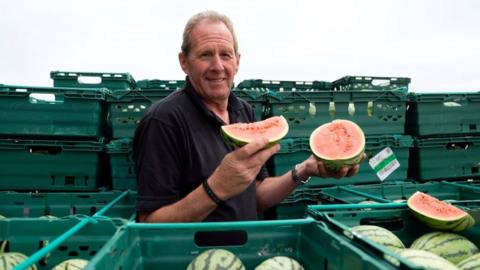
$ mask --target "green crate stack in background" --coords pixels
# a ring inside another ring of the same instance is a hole
[[[106,88],[113,91],[120,90],[126,90],[135,88],[136,83],[133,77],[128,73],[97,72],[83,72],[61,71],[51,71],[50,76],[53,81],[54,87],[62,87],[85,88]]]
[[[333,88],[336,90],[359,90],[363,91],[374,90],[402,90],[406,92],[408,91],[408,86],[411,81],[411,78],[399,77],[389,77],[367,76],[345,76],[341,78],[332,82]]]
[[[303,216],[307,205],[322,203],[318,195],[322,188],[339,185],[368,185],[381,183],[376,171],[369,166],[368,160],[387,147],[391,149],[400,165],[384,182],[395,184],[407,181],[410,150],[413,146],[413,138],[405,132],[405,127],[408,93],[409,78],[387,77],[347,76],[333,82],[330,90],[302,91],[270,91],[266,111],[266,117],[282,115],[286,118],[289,124],[289,131],[286,137],[281,142],[281,150],[273,156],[268,165],[271,173],[275,175],[281,175],[291,170],[294,165],[303,161],[311,155],[309,140],[310,134],[319,126],[337,119],[344,119],[352,121],[359,125],[366,137],[366,144],[365,151],[368,157],[361,165],[359,173],[352,178],[336,179],[323,179],[314,177],[306,185],[298,187],[293,193],[276,207],[276,218],[295,218]]]
[[[128,190],[126,189],[135,190],[136,188],[136,182],[135,163],[133,159],[132,138],[122,138],[124,139],[113,140],[106,145],[106,152],[109,157],[111,172],[112,188],[115,190]]]
[[[407,96],[405,92],[401,91],[381,91],[377,90],[367,91],[347,90],[349,91],[324,91],[302,92],[298,91],[292,92],[276,92],[270,93],[269,100],[269,104],[266,115],[271,116],[283,115],[287,120],[289,124],[289,130],[288,137],[309,137],[312,131],[320,125],[331,121],[335,119],[345,119],[350,120],[358,124],[363,130],[366,135],[400,134],[404,134],[405,114],[407,102]]]
[[[325,81],[294,81],[272,80],[250,79],[248,80],[244,80],[239,83],[235,88],[242,90],[250,90],[262,92],[268,92],[272,91],[276,92],[291,91],[308,91],[329,90],[333,90],[333,86],[331,82]]]
[[[436,93],[409,93],[409,106],[407,112],[406,131],[415,137],[415,146],[412,150],[412,158],[410,162],[410,177],[420,181],[427,181],[441,179],[455,179],[478,178],[480,174],[480,92]]]
[[[106,118],[106,97],[111,91],[105,88],[43,87],[0,85],[0,96],[0,156],[2,160],[0,174],[2,181],[0,185],[0,190],[47,191],[95,191],[101,186],[108,185],[108,172],[105,168],[104,142],[109,133]]]
[[[132,156],[132,137],[141,118],[151,105],[183,87],[185,80],[136,80],[128,73],[70,72],[54,71],[50,73],[54,87],[0,86],[0,179],[0,215],[8,217],[0,220],[1,241],[8,240],[7,249],[22,251],[31,255],[46,252],[42,240],[53,241],[53,237],[67,234],[80,223],[94,234],[79,231],[42,256],[52,256],[50,260],[39,260],[40,269],[50,269],[56,262],[73,256],[93,260],[86,269],[140,269],[152,267],[182,269],[201,251],[216,247],[229,249],[239,256],[250,269],[271,255],[285,255],[297,259],[308,269],[397,269],[396,265],[375,256],[379,251],[352,241],[321,215],[309,214],[321,221],[307,217],[307,208],[316,210],[325,203],[340,210],[347,204],[374,203],[367,208],[409,198],[417,189],[443,200],[477,200],[480,190],[478,181],[465,181],[469,178],[478,178],[480,159],[478,121],[478,93],[440,94],[426,94],[408,93],[409,78],[395,77],[346,76],[332,82],[316,81],[246,80],[232,88],[232,92],[252,105],[256,120],[283,114],[289,123],[290,133],[280,142],[282,149],[267,163],[271,175],[281,175],[310,155],[309,136],[316,127],[336,119],[346,119],[357,123],[366,134],[366,157],[357,176],[338,180],[313,178],[308,184],[299,187],[275,208],[274,221],[179,224],[135,224],[135,166]],[[371,212],[355,210],[340,216],[339,220],[348,224],[393,216],[393,222],[405,217],[406,227],[395,232],[402,237],[415,226],[402,207],[395,211]],[[244,231],[247,241],[233,245],[200,246],[195,240],[198,233],[227,230]],[[387,146],[392,150],[401,166],[381,182],[367,161]],[[51,214],[61,219],[44,219]],[[37,235],[37,229],[46,232],[41,237]],[[26,233],[27,226],[37,226]]]
[[[129,220],[133,218],[135,214],[134,206],[136,197],[136,192],[130,191],[120,192],[122,191],[82,192],[26,192],[0,191],[0,215],[8,219],[13,218],[40,218],[46,216],[53,216],[59,218],[77,215],[92,216],[106,207],[110,206],[106,212],[102,214],[104,217],[115,218],[119,218]]]

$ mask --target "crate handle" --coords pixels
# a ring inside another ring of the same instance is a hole
[[[446,149],[449,150],[467,150],[469,148],[470,144],[469,142],[451,142],[446,145]]]
[[[63,95],[56,95],[53,93],[33,93],[29,94],[29,102],[32,104],[60,104],[64,103],[64,100]]]
[[[77,82],[80,84],[98,84],[102,83],[102,77],[100,76],[91,76],[79,75],[77,78]]]
[[[372,79],[371,82],[372,85],[375,86],[383,86],[383,87],[391,85],[390,84],[390,80],[388,79]]]
[[[378,226],[391,230],[395,231],[400,230],[404,227],[404,223],[402,219],[398,217],[392,217],[374,218],[368,217],[370,218],[362,218],[360,221],[360,225],[373,225]]]
[[[218,246],[240,246],[245,245],[248,239],[247,231],[242,230],[229,230],[225,231],[197,231],[194,235],[194,241],[197,246],[205,247]]]
[[[62,147],[56,146],[31,146],[27,147],[27,149],[28,152],[34,155],[57,155],[61,153],[62,151]]]

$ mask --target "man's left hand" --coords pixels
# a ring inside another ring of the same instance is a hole
[[[313,154],[309,158],[302,162],[301,167],[303,167],[303,174],[307,176],[317,176],[323,178],[331,178],[340,179],[346,177],[351,177],[357,174],[361,165],[356,164],[351,167],[352,168],[344,167],[341,168],[337,171],[328,170],[322,161],[317,159]],[[366,154],[364,154],[362,160],[362,161],[366,158]]]

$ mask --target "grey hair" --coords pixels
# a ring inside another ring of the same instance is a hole
[[[204,11],[196,14],[191,17],[187,23],[184,29],[183,36],[183,41],[181,47],[182,53],[187,56],[191,48],[191,35],[195,27],[201,22],[205,21],[216,22],[220,22],[224,24],[232,35],[234,43],[234,50],[235,54],[238,54],[238,42],[235,33],[232,21],[225,15],[214,11]]]

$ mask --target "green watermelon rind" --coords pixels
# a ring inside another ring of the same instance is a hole
[[[434,217],[424,214],[417,210],[413,204],[413,200],[417,194],[423,194],[418,191],[407,200],[407,205],[415,217],[420,221],[431,228],[439,230],[446,231],[459,232],[467,229],[471,227],[476,223],[473,217],[467,213],[462,217],[455,219],[447,219],[439,217]],[[456,207],[451,205],[445,204],[451,207]]]
[[[439,231],[424,234],[415,240],[409,248],[422,250],[430,252],[439,256],[449,261],[454,264],[457,264],[463,260],[475,254],[479,251],[475,244],[465,237],[461,235],[449,232]]]
[[[299,270],[304,270],[304,268],[299,262],[294,259],[287,256],[276,256],[265,260],[258,265],[254,270],[267,270],[278,269]]]
[[[404,249],[405,247],[404,243],[391,231],[379,226],[371,225],[358,225],[351,228],[352,232],[368,239],[378,244],[380,244],[394,251],[398,249]]]
[[[76,259],[69,259],[62,262],[53,267],[52,270],[56,270],[83,269],[89,262],[88,260],[75,258]]]
[[[478,253],[465,259],[461,261],[456,265],[460,270],[475,269],[480,269],[480,253]]]
[[[363,159],[364,149],[362,149],[357,155],[352,158],[346,159],[341,159],[331,160],[323,158],[320,157],[314,154],[315,155],[317,159],[322,161],[326,169],[330,171],[337,171],[341,169],[342,167],[351,168],[355,165],[360,163]]]
[[[437,255],[427,251],[413,249],[407,248],[408,249],[397,250],[397,254],[412,264],[423,267],[427,270],[459,270],[456,266],[447,260]]]
[[[225,141],[231,145],[238,147],[241,147],[251,142],[251,140],[244,139],[236,137],[231,134],[229,134],[225,131],[223,127],[221,129],[221,135]],[[280,142],[287,134],[289,130],[288,122],[286,120],[283,116],[279,116],[284,122],[285,127],[284,131],[275,138],[270,139],[266,147],[268,147],[267,148],[276,144]],[[257,122],[252,122],[254,123],[250,123],[250,124],[259,123]]]
[[[346,121],[350,123],[359,130],[362,135],[363,140],[362,141],[362,146],[360,151],[350,157],[342,159],[330,159],[323,157],[318,153],[315,152],[312,146],[313,142],[312,141],[313,136],[318,129],[324,125],[319,127],[311,133],[309,142],[311,150],[313,154],[318,160],[322,161],[326,169],[330,171],[339,171],[342,167],[351,168],[355,165],[360,163],[363,158],[365,150],[365,145],[366,143],[365,136],[361,128],[355,123],[349,120],[341,119],[337,119],[327,124],[338,122]]]
[[[7,265],[12,266],[12,262],[13,262],[13,266],[15,266],[21,263],[28,258],[25,254],[17,252],[8,252],[4,253],[0,253],[0,266],[5,265]],[[38,269],[36,265],[37,264],[33,264],[26,268],[26,270],[36,270]]]
[[[227,265],[230,269],[246,270],[240,258],[233,253],[225,249],[214,248],[206,250],[196,256],[189,264],[186,269],[188,270],[201,269],[226,269]]]

